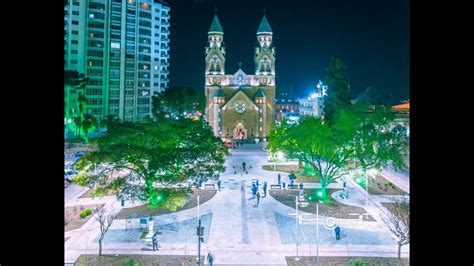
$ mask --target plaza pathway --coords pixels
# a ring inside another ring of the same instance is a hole
[[[261,185],[266,180],[268,185],[276,183],[277,172],[264,171],[261,166],[268,163],[268,153],[258,144],[248,144],[231,151],[226,160],[226,172],[221,175],[221,190],[210,200],[200,205],[200,215],[204,228],[204,242],[201,247],[201,254],[207,254],[210,250],[214,255],[216,264],[267,265],[286,265],[285,256],[308,255],[316,256],[316,223],[302,222],[299,226],[297,239],[295,210],[278,202],[270,196],[260,199],[260,204],[256,207],[256,200],[252,198],[250,187],[253,179],[258,179]],[[155,228],[163,232],[159,239],[161,247],[159,251],[153,253],[150,243],[140,239],[140,230],[139,219],[123,220],[116,220],[105,237],[103,249],[105,254],[177,254],[182,255],[197,254],[197,239],[196,235],[197,217],[197,207],[187,210],[155,217]],[[379,205],[381,201],[390,201],[390,199],[375,197],[366,209],[378,221],[372,222],[361,222],[357,219],[340,221],[342,229],[341,240],[335,241],[333,230],[325,229],[322,218],[320,221],[319,256],[397,256],[397,248],[395,240],[384,225],[379,221],[380,217],[373,213],[382,212]],[[80,254],[98,254],[98,224],[92,218],[83,227],[67,234],[71,237],[65,244],[66,254],[65,262],[74,262]],[[353,184],[349,184],[351,197],[343,203],[365,207],[365,194]],[[107,208],[121,209],[120,204],[114,197],[105,197],[99,200],[106,204]],[[87,203],[87,199],[76,200],[72,199],[65,204]],[[247,164],[248,174],[241,170],[241,164],[244,160]],[[408,256],[408,245],[402,249],[402,256]],[[281,172],[283,182],[288,182],[288,174]],[[306,218],[315,218],[312,214],[300,212]],[[313,184],[305,184],[305,187],[318,187]],[[336,183],[332,187],[339,188],[342,184]],[[260,185],[260,193],[263,195]]]

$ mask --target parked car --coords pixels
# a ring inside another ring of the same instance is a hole
[[[71,180],[77,173],[77,172],[73,170],[65,169],[64,175],[64,179],[68,181],[69,182],[71,182]]]
[[[84,151],[77,151],[79,152],[75,152],[74,155],[73,153],[71,157],[79,158],[83,156],[86,152]]]
[[[226,142],[225,145],[227,148],[234,148],[235,147],[235,143],[233,142]]]

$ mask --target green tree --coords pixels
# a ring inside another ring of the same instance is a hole
[[[370,112],[367,105],[359,104],[355,104],[337,112],[335,116],[335,121],[333,127],[338,134],[342,142],[347,142],[353,153],[354,166],[361,169],[367,185],[367,171],[374,169],[379,171],[391,164],[398,170],[402,170],[406,168],[406,152],[408,144],[408,139],[405,128],[399,125],[392,127],[395,116],[388,107],[380,107]]]
[[[167,120],[160,123],[142,123],[138,124],[126,123],[120,124],[97,139],[98,149],[85,155],[77,161],[76,166],[80,171],[75,180],[80,185],[93,187],[95,183],[99,191],[113,190],[119,198],[149,201],[152,205],[160,203],[158,197],[163,190],[171,185],[180,184],[190,181],[198,183],[210,178],[216,173],[224,171],[224,158],[227,153],[227,149],[219,138],[214,137],[210,128],[207,124],[200,121],[194,121],[187,119]],[[97,173],[93,172],[97,165]]]
[[[84,115],[85,105],[87,101],[85,94],[85,89],[90,79],[84,74],[74,70],[65,70],[64,74],[65,98],[65,115],[66,119],[72,118],[75,124],[76,136],[80,136],[82,126],[82,122],[84,119]],[[76,103],[72,105],[69,104],[72,102]]]
[[[269,147],[272,152],[281,151],[285,153],[287,157],[300,160],[310,166],[320,180],[321,186],[322,197],[326,198],[326,187],[335,180],[348,173],[346,166],[351,159],[351,153],[349,147],[343,142],[338,137],[330,126],[319,118],[309,117],[301,119],[298,125],[288,125],[284,119],[280,127],[275,129],[271,134],[269,138]]]
[[[84,132],[85,136],[85,142],[88,143],[89,141],[88,134],[89,130],[95,127],[97,127],[98,123],[97,119],[91,114],[85,114],[82,122],[82,128]]]
[[[339,57],[336,56],[331,58],[329,65],[326,70],[326,75],[325,82],[328,87],[328,94],[324,100],[324,118],[330,125],[333,121],[333,117],[336,111],[351,104],[351,97],[350,93],[349,80],[345,64]]]
[[[156,120],[161,120],[169,118],[181,118],[185,116],[184,113],[188,114],[198,112],[202,114],[204,110],[206,103],[206,97],[202,92],[190,87],[172,87],[163,91],[156,95],[152,96],[152,111],[153,115]]]
[[[371,107],[384,106],[386,107],[391,105],[391,93],[387,90],[378,89],[373,87],[368,86],[363,93],[359,94],[358,99],[357,97],[357,102],[360,103],[367,105]]]
[[[115,115],[107,115],[101,122],[101,127],[105,127],[107,130],[111,130],[121,123],[122,123],[121,119],[119,118]]]
[[[72,119],[74,124],[75,134],[76,136],[80,136],[81,134],[82,124],[83,120],[81,116],[77,116]]]

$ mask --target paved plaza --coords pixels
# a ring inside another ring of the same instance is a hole
[[[285,256],[316,256],[316,215],[299,211],[303,221],[297,226],[295,210],[277,201],[269,195],[260,199],[260,204],[256,207],[256,199],[252,198],[251,188],[252,180],[257,179],[261,185],[265,180],[269,186],[277,182],[277,172],[263,170],[262,165],[268,164],[268,153],[258,144],[246,144],[242,147],[232,149],[226,160],[226,172],[221,175],[221,190],[211,199],[200,206],[200,216],[204,229],[204,242],[201,246],[201,254],[207,254],[209,250],[214,254],[215,264],[237,264],[286,265]],[[391,202],[395,198],[388,196],[369,196],[369,207],[365,206],[365,192],[356,184],[348,182],[350,196],[349,200],[335,199],[346,204],[362,207],[374,217],[376,221],[362,221],[355,219],[337,221],[342,228],[340,241],[335,239],[334,230],[328,229],[324,222],[327,217],[319,217],[319,256],[397,256],[397,242],[380,219],[388,212],[380,203]],[[115,220],[104,239],[103,250],[104,254],[143,254],[184,255],[197,254],[197,242],[196,229],[198,218],[197,207],[154,217],[154,229],[163,233],[159,236],[160,251],[154,252],[150,243],[141,238],[140,219]],[[85,225],[78,229],[66,232],[65,236],[70,237],[65,243],[65,263],[73,263],[80,254],[98,254],[99,224],[92,218]],[[115,197],[89,198],[77,199],[81,195],[76,187],[74,193],[65,194],[66,206],[84,205],[98,203],[105,204],[105,208],[118,212],[122,207]],[[402,256],[407,258],[410,245],[402,247]],[[282,182],[289,183],[288,174],[281,172]],[[241,170],[241,164],[244,160],[247,165],[248,174]],[[336,183],[329,186],[333,188],[342,188],[342,184]],[[318,185],[307,183],[304,187],[318,187]],[[260,192],[263,196],[260,184]]]

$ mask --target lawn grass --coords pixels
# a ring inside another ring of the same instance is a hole
[[[83,255],[85,254],[79,256],[74,265],[79,266],[101,265],[124,266],[149,265],[174,265],[187,266],[196,265],[196,260],[197,256],[193,255],[149,255],[131,254],[121,255],[123,254],[115,255],[105,255],[101,256],[95,255]],[[205,256],[201,256],[201,261],[204,262]]]
[[[408,195],[408,194],[398,187],[384,178],[382,175],[377,175],[375,178],[369,177],[369,185],[368,190],[369,194],[376,195]],[[360,186],[365,189],[365,183],[363,179],[362,178],[361,182],[355,182]]]
[[[165,214],[174,212],[160,207],[154,208],[149,208],[149,204],[145,204],[140,206],[129,208],[123,208],[117,215],[116,219],[123,219],[130,218],[132,214],[136,214],[136,218],[147,217]],[[176,212],[192,208],[197,206],[197,195],[200,195],[200,204],[202,204],[209,200],[216,195],[217,191],[216,189],[193,189],[193,192],[190,197],[188,202],[181,208],[177,208]]]
[[[94,190],[92,189],[90,189],[88,190],[79,197],[80,198],[92,198],[92,194]],[[104,195],[98,195],[95,197],[110,196],[115,196],[114,191],[111,190],[109,191]]]
[[[388,266],[402,266],[409,265],[409,258],[403,258],[402,257],[400,261],[397,257],[324,257],[320,256],[319,261],[320,265],[343,266],[353,265],[370,266],[377,266],[381,265]],[[288,266],[297,266],[316,265],[316,261],[317,261],[315,256],[300,256],[298,261],[293,260],[296,257],[288,257],[287,255],[286,260]],[[354,261],[358,259],[363,263],[359,264],[355,264]]]
[[[296,178],[295,183],[319,183],[319,178],[315,175],[311,174],[311,171],[303,168],[299,168],[298,165],[275,165],[275,170],[281,172],[291,173],[292,171],[296,174]],[[263,164],[262,169],[269,171],[273,171],[273,165],[264,165]]]
[[[80,214],[83,210],[88,209],[89,209],[93,210],[94,206],[95,205],[81,205],[79,206],[66,207],[65,210],[65,231],[68,231],[76,229],[82,227],[90,218],[94,216],[94,212],[84,218],[80,218]],[[98,210],[104,206],[104,204],[96,204],[97,210]]]
[[[319,205],[319,214],[323,216],[328,216],[341,219],[358,219],[360,215],[367,213],[367,212],[364,208],[343,204],[334,200],[330,198],[323,203]],[[269,190],[269,194],[278,201],[292,208],[295,208],[295,201],[298,194],[298,190]],[[308,206],[304,207],[299,206],[299,210],[315,214],[316,212],[316,201],[309,201]],[[311,195],[319,189],[303,189],[306,195]],[[328,197],[333,193],[341,189],[328,189],[326,190]],[[375,221],[372,216],[368,216],[364,215],[363,217],[364,221]],[[351,215],[356,214],[358,215]]]

